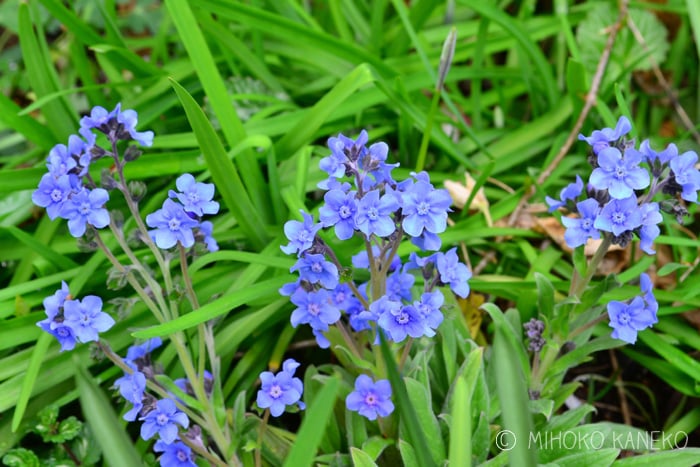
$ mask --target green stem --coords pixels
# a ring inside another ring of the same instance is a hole
[[[430,139],[434,118],[440,101],[441,93],[441,89],[436,89],[433,96],[429,112],[426,119],[426,124],[420,145],[416,167],[416,172],[420,172],[424,169],[426,160],[428,144]]]
[[[586,288],[595,274],[600,263],[604,257],[612,243],[612,235],[608,233],[604,233],[603,240],[596,251],[594,255],[589,262],[586,269],[586,275],[581,281],[577,281],[576,286],[572,281],[572,289],[570,295],[580,297],[583,292]]]
[[[259,427],[258,436],[257,448],[255,452],[255,467],[262,467],[262,459],[261,454],[262,450],[263,436],[269,419],[270,413],[269,409],[265,409],[262,421]]]

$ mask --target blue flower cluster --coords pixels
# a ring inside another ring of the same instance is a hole
[[[629,120],[622,116],[614,129],[607,128],[594,131],[589,138],[579,134],[579,139],[587,142],[592,148],[590,160],[593,168],[586,190],[580,177],[562,190],[559,200],[546,197],[551,211],[564,207],[578,217],[562,217],[562,222],[566,228],[565,241],[572,249],[585,244],[589,238],[598,239],[607,234],[614,244],[627,245],[635,234],[639,237],[641,250],[654,255],[653,243],[660,232],[658,225],[662,220],[662,211],[673,214],[680,220],[686,212],[681,200],[697,203],[700,186],[700,172],[695,166],[699,158],[695,152],[689,151],[679,155],[677,147],[672,143],[661,152],[653,151],[647,139],[637,149],[633,141],[628,141],[623,138],[632,129]],[[652,201],[658,193],[666,194],[668,198],[661,202]]]
[[[43,304],[47,318],[37,323],[40,328],[52,335],[58,340],[61,346],[61,351],[72,350],[78,343],[95,342],[99,340],[99,333],[108,331],[115,323],[114,319],[108,314],[102,311],[102,301],[100,297],[91,295],[85,296],[82,300],[72,299],[67,284],[62,281],[62,287],[51,296],[44,299]]]
[[[209,252],[218,251],[218,245],[212,236],[213,224],[208,221],[201,221],[203,214],[216,214],[219,210],[219,203],[213,200],[215,189],[213,184],[197,182],[191,174],[183,174],[175,180],[178,191],[169,190],[169,198],[165,200],[162,208],[146,216],[146,224],[153,229],[148,233],[159,248],[166,249],[173,247],[179,242],[183,247],[188,248],[194,245],[196,237],[199,237]]]
[[[135,128],[138,122],[136,112],[132,110],[122,110],[118,103],[114,110],[110,112],[99,106],[93,108],[90,115],[82,118],[80,124],[79,135],[70,135],[68,145],[58,144],[50,150],[47,160],[48,173],[41,178],[38,189],[33,192],[32,199],[35,205],[46,208],[49,219],[63,218],[67,220],[70,233],[76,238],[84,235],[88,225],[98,229],[106,227],[110,222],[110,216],[104,206],[109,199],[109,194],[105,189],[96,187],[88,172],[90,164],[97,159],[106,156],[114,156],[116,143],[121,140],[127,141],[134,140],[143,146],[151,146],[153,139],[153,131],[137,132]],[[107,151],[96,145],[97,133],[104,133],[112,144],[112,149]]]
[[[391,172],[399,165],[387,163],[388,145],[380,142],[369,145],[367,132],[363,130],[355,141],[341,134],[328,140],[331,154],[320,161],[320,168],[329,176],[317,186],[326,191],[317,222],[311,214],[301,211],[302,221],[291,220],[283,228],[289,243],[281,247],[286,254],[296,255],[297,261],[290,270],[299,274],[298,280],[283,287],[279,293],[288,296],[296,307],[291,316],[291,324],[295,327],[301,324],[310,325],[320,348],[328,348],[330,343],[324,333],[345,317],[353,331],[374,331],[376,344],[380,328],[391,341],[401,342],[408,338],[432,337],[443,320],[442,308],[445,299],[438,286],[448,286],[457,296],[466,297],[469,293],[470,270],[459,260],[455,247],[446,253],[440,252],[441,241],[438,235],[445,230],[452,200],[448,192],[433,186],[427,172],[413,173],[407,180],[395,181]],[[338,240],[344,241],[356,237],[363,241],[364,249],[352,258],[352,266],[360,277],[365,269],[371,279],[357,284],[340,263],[332,249],[318,234],[325,229],[332,229]],[[362,406],[356,397],[351,398],[353,409],[370,418],[369,414],[384,416],[393,410],[384,382],[375,389],[363,378],[356,389],[380,405]],[[413,252],[405,265],[397,255],[398,247],[405,237],[421,250],[433,252],[424,258]],[[419,297],[414,297],[413,289],[417,276],[423,279],[423,287]]]
[[[157,435],[158,439],[154,446],[154,451],[163,453],[160,458],[160,465],[164,467],[183,466],[192,467],[196,466],[192,449],[180,440],[180,427],[185,429],[189,428],[189,419],[185,413],[179,410],[174,399],[166,398],[158,400],[146,392],[147,379],[155,382],[156,369],[150,358],[151,352],[162,345],[161,338],[153,338],[141,344],[130,347],[123,361],[133,371],[127,372],[115,381],[115,386],[119,391],[120,395],[132,406],[122,417],[128,421],[134,421],[138,418],[142,422],[140,433],[142,439],[149,440]],[[185,387],[180,381],[179,387]]]

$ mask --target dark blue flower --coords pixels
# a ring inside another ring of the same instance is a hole
[[[438,253],[436,260],[437,268],[440,276],[440,280],[443,284],[448,285],[455,294],[463,298],[467,297],[470,291],[468,281],[471,277],[471,273],[465,264],[460,263],[456,253],[456,248],[453,248],[445,253]]]
[[[161,440],[166,444],[172,444],[178,437],[178,425],[184,428],[189,427],[189,420],[186,414],[178,410],[175,402],[169,399],[162,399],[157,401],[156,408],[144,416],[139,419],[143,421],[140,433],[142,439],[148,440],[158,433]]]
[[[594,223],[594,227],[600,230],[612,232],[616,237],[626,231],[633,230],[641,225],[642,219],[642,215],[637,203],[637,198],[632,196],[624,199],[612,199],[604,206],[596,219]]]
[[[148,226],[155,229],[149,231],[150,236],[159,248],[165,249],[173,247],[179,242],[183,247],[188,248],[194,244],[194,235],[192,229],[199,225],[197,221],[193,219],[186,213],[181,205],[169,199],[165,199],[162,208],[146,216],[146,222]]]
[[[648,254],[654,254],[653,243],[660,233],[660,230],[657,224],[662,222],[663,218],[660,212],[658,203],[654,202],[652,203],[644,203],[639,208],[641,215],[641,227],[639,228],[640,248]]]
[[[73,331],[77,340],[83,343],[99,340],[99,333],[109,330],[115,323],[114,319],[109,315],[102,311],[102,301],[100,297],[89,295],[81,300],[66,300],[63,306],[65,319],[64,324],[70,327]]]
[[[106,227],[110,222],[109,212],[103,207],[109,199],[109,195],[107,191],[101,188],[97,188],[90,190],[84,187],[81,191],[72,193],[68,200],[64,202],[60,210],[60,217],[67,219],[69,230],[72,236],[78,238],[84,234],[88,224],[98,229]]]
[[[642,154],[637,151],[631,149],[626,151],[624,157],[620,151],[614,147],[602,149],[598,155],[598,167],[592,171],[590,182],[593,187],[600,190],[608,190],[612,198],[623,199],[632,196],[635,190],[639,190],[648,187],[650,183],[650,177],[648,171],[637,166],[642,160]]]
[[[621,116],[618,121],[614,129],[606,128],[599,130],[594,130],[590,137],[586,137],[581,134],[578,135],[578,139],[586,142],[592,147],[595,154],[599,154],[600,151],[610,146],[610,144],[618,140],[632,129],[629,121],[625,116]]]
[[[396,229],[395,221],[389,216],[399,209],[399,201],[392,195],[385,195],[380,198],[379,191],[373,190],[366,194],[360,199],[357,213],[355,219],[356,227],[368,238],[373,234],[382,237],[386,237],[393,233]]]
[[[169,197],[178,199],[182,204],[186,212],[201,216],[205,214],[216,214],[219,210],[219,203],[213,200],[215,189],[214,185],[210,183],[206,183],[196,182],[194,178],[191,174],[186,173],[176,179],[176,186],[179,192],[169,190]]]
[[[700,188],[700,171],[695,166],[698,160],[697,154],[691,150],[669,161],[670,166],[675,178],[676,183],[682,187],[682,191],[681,196],[684,200],[697,203],[698,197],[697,192]]]
[[[354,190],[347,193],[339,189],[334,189],[327,192],[324,196],[325,203],[319,210],[319,219],[324,227],[328,227],[333,226],[336,236],[341,240],[346,240],[352,237],[355,231],[355,226],[354,217],[357,211],[357,200],[355,199],[356,193]]]
[[[339,276],[337,267],[332,263],[326,260],[322,254],[306,254],[297,260],[297,262],[290,268],[290,272],[299,271],[299,275],[301,279],[313,284],[319,283],[323,287],[327,289],[334,289],[338,283]]]
[[[567,244],[570,248],[575,248],[586,243],[588,238],[599,239],[601,235],[594,225],[597,217],[600,212],[600,207],[598,203],[595,199],[587,199],[576,204],[580,218],[562,217],[562,223],[567,229],[564,237]]]
[[[261,388],[258,392],[256,402],[259,407],[264,409],[269,407],[271,416],[277,417],[281,415],[287,406],[297,404],[302,411],[305,407],[304,403],[300,401],[303,390],[303,383],[298,377],[294,377],[295,370],[301,365],[293,359],[288,359],[283,362],[283,370],[275,374],[266,370],[260,374]]]
[[[548,212],[553,212],[562,207],[566,206],[567,201],[574,201],[583,193],[583,182],[580,176],[576,174],[576,182],[568,184],[560,193],[560,200],[557,200],[546,195],[545,201],[550,207]]]
[[[632,344],[636,343],[637,333],[651,326],[657,322],[657,318],[650,308],[646,307],[642,297],[635,297],[629,304],[617,301],[612,301],[607,305],[607,309],[610,320],[609,326],[613,328],[612,337]]]
[[[308,324],[314,329],[324,331],[328,330],[330,324],[333,324],[340,319],[340,312],[337,307],[333,304],[331,295],[327,290],[323,289],[317,291],[309,292],[300,287],[291,297],[290,301],[298,307],[293,312],[291,316],[291,323],[294,328],[301,324]]]
[[[282,251],[287,254],[295,254],[300,255],[311,247],[317,232],[323,227],[320,223],[314,224],[312,216],[304,211],[300,211],[303,217],[303,222],[293,220],[285,222],[284,229],[285,234],[290,243],[285,246],[281,246]]]
[[[194,461],[194,455],[190,447],[180,441],[176,441],[170,444],[165,443],[163,440],[158,440],[155,444],[153,448],[155,452],[162,452],[159,461],[161,467],[197,467],[197,465]]]
[[[370,420],[374,420],[378,417],[385,417],[391,414],[394,409],[394,405],[391,400],[392,390],[388,380],[379,380],[375,382],[367,375],[359,375],[355,381],[354,390],[346,398],[346,405],[349,410],[357,412]]]

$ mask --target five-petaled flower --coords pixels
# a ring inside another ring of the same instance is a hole
[[[164,443],[169,444],[173,443],[178,437],[178,425],[184,428],[189,427],[189,420],[186,414],[178,410],[175,402],[169,399],[162,399],[157,401],[155,408],[147,414],[139,419],[143,421],[140,433],[143,440],[148,440],[157,434]]]
[[[194,243],[194,235],[192,229],[198,226],[198,222],[187,214],[182,206],[170,199],[165,199],[162,209],[150,214],[146,218],[146,222],[148,226],[155,229],[148,232],[153,240],[159,248],[166,249],[173,247],[179,242],[185,248],[191,247]]]
[[[379,380],[375,382],[368,376],[363,374],[358,376],[355,381],[354,390],[346,398],[346,405],[349,410],[356,412],[370,420],[374,420],[378,417],[385,417],[391,414],[394,409],[394,405],[390,398],[392,394],[392,389],[388,380]]]
[[[269,408],[271,416],[276,417],[281,415],[287,406],[296,404],[301,411],[305,408],[305,404],[300,400],[303,392],[303,383],[298,377],[294,377],[295,370],[301,365],[293,359],[288,359],[283,362],[283,369],[275,375],[269,371],[264,371],[260,374],[261,388],[258,392],[256,402],[259,407],[264,409]]]

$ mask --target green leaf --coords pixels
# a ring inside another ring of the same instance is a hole
[[[465,466],[471,464],[472,441],[471,414],[471,404],[466,381],[463,377],[459,377],[456,382],[453,395],[454,401],[451,414],[451,421],[449,436],[450,441],[449,448],[449,465],[457,466],[461,465]]]
[[[266,245],[267,241],[262,222],[248,195],[235,165],[228,157],[220,140],[204,113],[189,93],[178,83],[171,78],[170,82],[179,98],[194,132],[208,166],[212,175],[212,178],[226,205],[235,218],[248,239],[259,249]]]
[[[612,448],[604,448],[606,449],[590,450],[557,458],[555,464],[561,467],[578,467],[601,466],[606,466],[611,465],[613,461],[617,458],[620,453],[620,449]]]
[[[444,460],[446,456],[444,443],[441,432],[439,423],[433,412],[429,393],[426,387],[415,379],[405,377],[404,380],[410,401],[415,411],[418,421],[427,441],[434,462],[437,466]]]
[[[3,464],[9,467],[38,467],[41,465],[37,456],[30,450],[23,448],[15,448],[7,452],[2,459]]]
[[[355,447],[351,447],[350,450],[351,457],[353,462],[353,466],[358,467],[376,467],[376,464],[370,455]]]
[[[328,379],[322,388],[316,395],[305,415],[291,450],[284,463],[284,467],[295,467],[308,466],[312,465],[323,436],[326,427],[328,423],[336,423],[330,420],[336,400],[338,390],[340,385],[339,377],[335,376]]]
[[[663,276],[668,275],[680,269],[686,269],[691,266],[684,264],[674,262],[670,262],[665,264],[660,268],[659,268],[657,272],[657,276]]]
[[[539,313],[549,319],[553,318],[555,299],[555,290],[550,280],[542,274],[536,272],[534,275],[537,286]]]
[[[25,376],[21,386],[12,420],[12,431],[16,432],[22,420],[23,415],[37,379],[40,368],[46,354],[49,346],[54,337],[49,334],[42,332],[32,352]]]
[[[629,457],[615,461],[612,465],[616,467],[636,467],[640,466],[651,467],[663,465],[676,467],[695,466],[700,458],[700,448],[690,447],[670,451],[656,452],[638,456]]]
[[[407,442],[402,439],[398,443],[402,461],[403,461],[403,466],[408,467],[419,467],[422,465],[419,460],[415,449]]]
[[[123,428],[123,424],[119,419],[112,408],[112,404],[99,386],[95,382],[78,358],[75,355],[73,360],[77,369],[75,376],[82,411],[87,423],[91,426],[97,442],[103,452],[105,461],[112,466],[139,466],[143,465],[142,457],[136,450],[131,442],[127,433]]]

